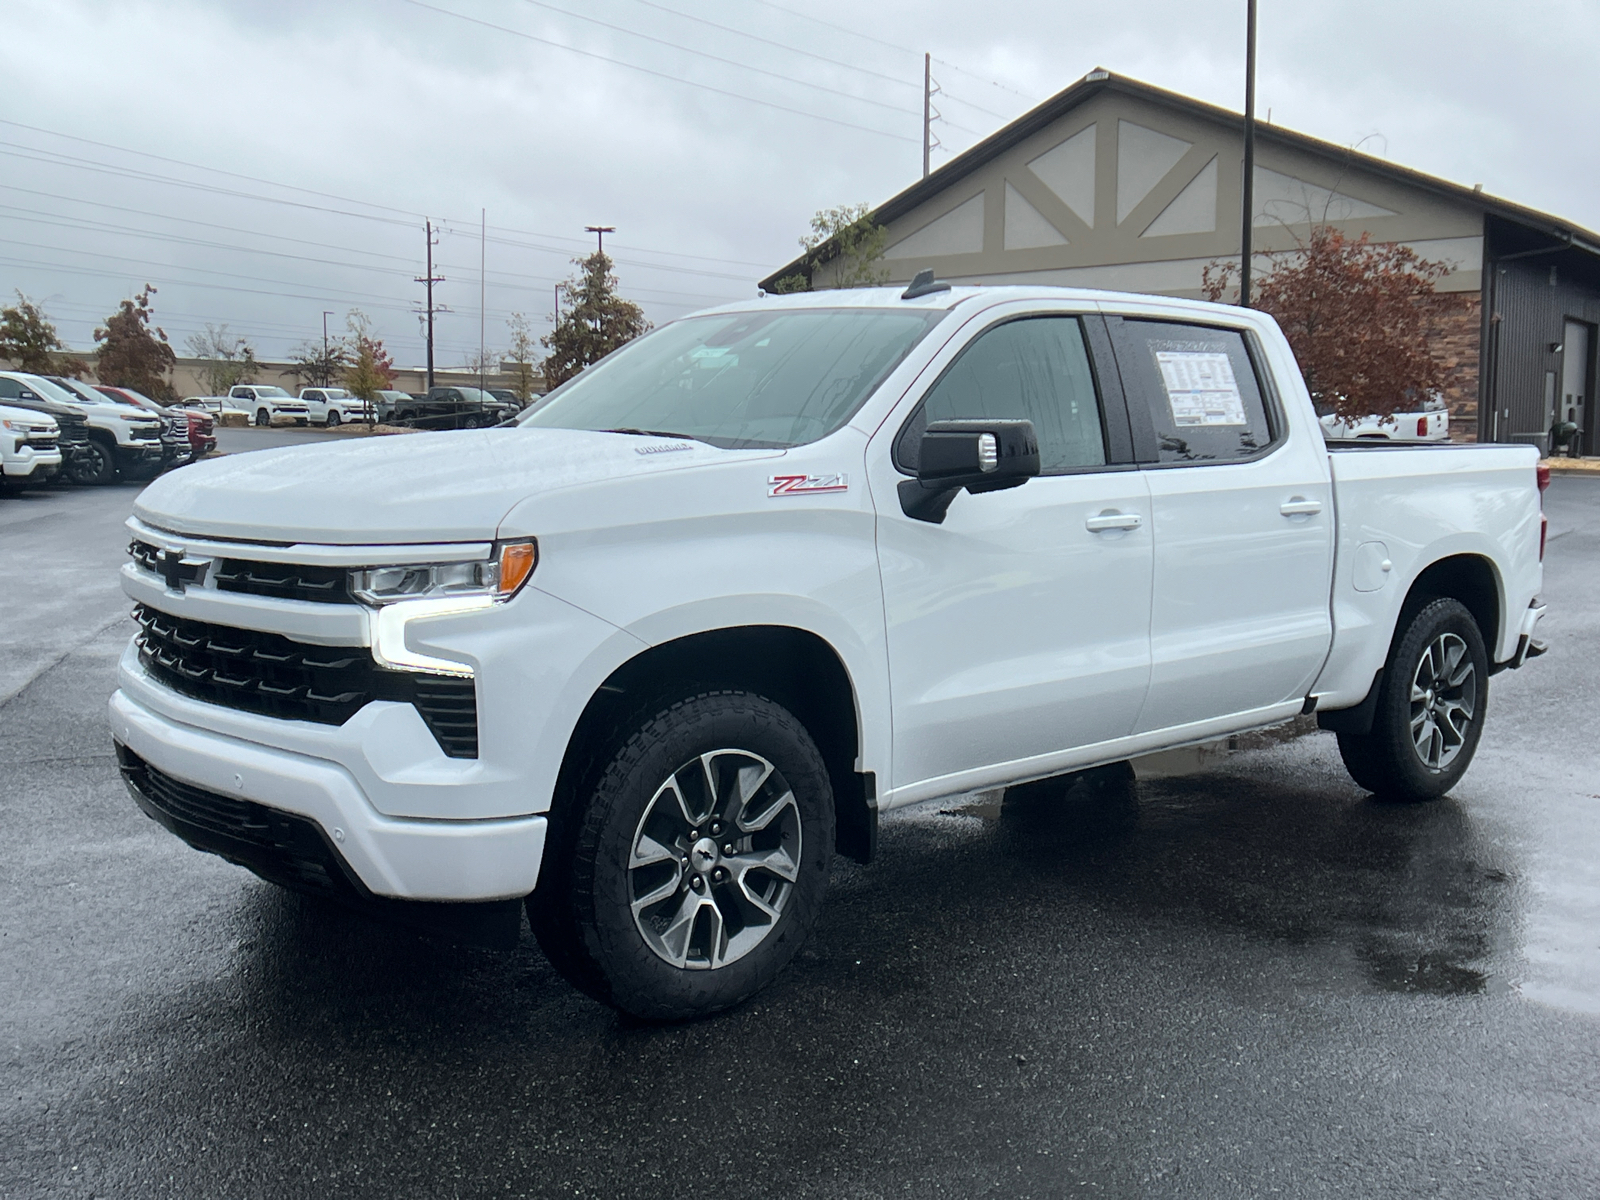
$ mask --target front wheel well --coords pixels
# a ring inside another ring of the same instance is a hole
[[[618,738],[655,714],[661,706],[689,694],[718,689],[744,690],[760,694],[790,710],[811,735],[827,764],[835,798],[837,851],[859,862],[871,861],[876,844],[876,801],[874,776],[855,770],[860,746],[858,711],[853,685],[840,656],[828,642],[811,632],[787,626],[746,626],[707,631],[649,648],[616,669],[590,698],[569,740],[557,785],[551,819],[559,826],[569,809],[597,780]]]

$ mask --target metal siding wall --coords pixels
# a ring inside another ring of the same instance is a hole
[[[1485,416],[1484,440],[1535,442],[1543,452],[1548,452],[1548,424],[1544,417],[1546,371],[1561,372],[1560,356],[1550,352],[1549,345],[1562,342],[1566,317],[1595,322],[1600,319],[1600,289],[1571,282],[1559,268],[1556,287],[1549,284],[1551,256],[1493,264],[1493,311],[1499,316],[1493,336],[1493,409]],[[1496,409],[1501,416],[1497,427],[1493,416]]]

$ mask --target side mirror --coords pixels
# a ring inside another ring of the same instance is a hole
[[[941,524],[953,499],[963,489],[975,494],[1015,488],[1041,472],[1038,443],[1031,421],[1015,419],[931,422],[920,440],[917,478],[900,482],[898,492],[904,513],[914,519]]]

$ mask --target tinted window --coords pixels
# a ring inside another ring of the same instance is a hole
[[[1043,475],[1106,464],[1107,456],[1102,415],[1081,323],[1076,317],[1034,317],[1008,322],[988,331],[971,344],[936,383],[902,433],[897,449],[897,463],[910,471],[916,470],[920,439],[927,424],[938,421],[1015,417],[1032,421],[1039,444]]]
[[[1217,462],[1251,456],[1270,446],[1274,438],[1268,412],[1241,332],[1187,324],[1130,320],[1113,324],[1119,364],[1130,406],[1143,403],[1150,415],[1160,462],[1185,463]]]

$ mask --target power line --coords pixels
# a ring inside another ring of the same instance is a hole
[[[899,86],[916,88],[913,81],[860,66],[771,39],[668,7],[653,0],[635,0],[635,2],[653,9],[760,43],[877,78]]]
[[[915,139],[902,135],[731,91],[677,76],[541,37],[475,17],[434,6],[421,0],[402,0],[416,7],[585,57],[619,66],[671,82],[792,114],[900,141],[914,143]]]
[[[606,29],[682,52],[800,86],[808,87],[857,102],[876,106],[896,113],[913,115],[913,110],[864,97],[848,92],[714,54],[632,29],[558,7],[543,0],[521,0],[525,4],[590,23]]]

